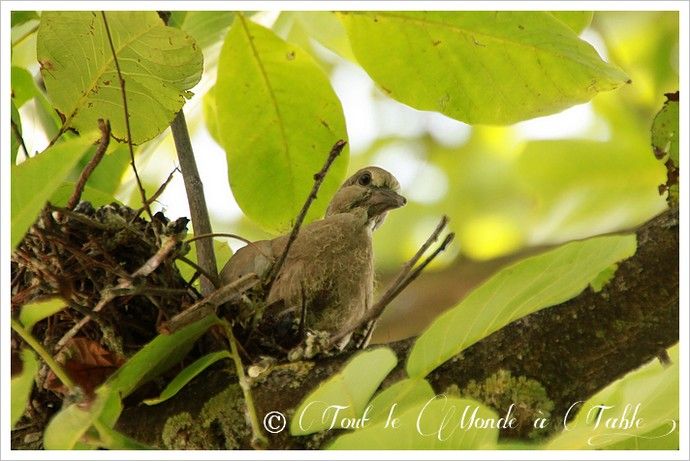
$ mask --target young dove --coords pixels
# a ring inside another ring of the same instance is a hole
[[[388,211],[403,206],[407,200],[398,193],[400,189],[398,181],[386,170],[372,166],[360,170],[344,182],[329,204],[325,217],[302,227],[272,285],[266,301],[267,306],[279,306],[278,312],[272,311],[269,320],[273,326],[288,319],[293,324],[305,312],[304,327],[331,334],[357,323],[372,303],[374,277],[372,243],[372,231],[382,224]],[[229,283],[252,271],[262,278],[266,277],[284,249],[289,236],[285,235],[274,239],[258,241],[243,247],[227,263],[220,275],[222,283]],[[349,335],[340,342],[341,349],[349,340]]]

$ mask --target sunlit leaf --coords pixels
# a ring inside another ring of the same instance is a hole
[[[399,419],[395,428],[386,420],[338,437],[328,448],[333,449],[365,450],[384,449],[400,450],[407,449],[423,450],[442,449],[466,450],[473,449],[495,449],[498,433],[498,427],[473,427],[469,422],[472,414],[478,420],[498,419],[496,413],[487,407],[473,400],[468,399],[450,398],[441,394],[419,403],[393,416]],[[460,425],[464,419],[465,427]]]
[[[11,221],[12,247],[16,246],[33,223],[46,202],[63,182],[86,152],[93,149],[93,142],[97,137],[84,134],[83,136],[69,140],[49,148],[37,156],[28,159],[19,165],[11,165]]]
[[[417,109],[438,111],[455,119],[469,123],[506,124],[558,112],[573,105],[588,101],[598,93],[614,89],[628,81],[628,77],[619,69],[603,61],[591,45],[581,39],[565,24],[547,12],[445,12],[437,11],[403,12],[385,11],[341,13],[354,52],[360,64],[388,95]]]
[[[11,151],[10,156],[12,165],[16,164],[16,159],[20,145],[19,136],[22,136],[22,131],[21,120],[20,115],[14,102],[12,99],[11,104],[11,118],[12,128],[10,136],[11,136]]]
[[[122,96],[116,67],[102,15],[96,12],[44,12],[38,32],[37,55],[49,97],[57,109],[66,117],[65,125],[79,129],[95,129],[99,118],[110,120],[114,138],[127,139]],[[138,143],[151,139],[166,129],[189,95],[188,91],[200,80],[202,68],[202,55],[193,39],[180,30],[165,26],[154,11],[112,11],[105,13],[113,44],[125,83],[133,142]]]
[[[36,11],[11,11],[11,27],[19,26],[27,22],[32,20],[36,20],[40,19]]]
[[[25,348],[21,352],[22,360],[22,372],[11,378],[11,417],[10,424],[12,428],[21,417],[26,409],[34,382],[35,377],[38,371],[38,362],[35,355],[31,349]]]
[[[636,239],[634,235],[622,236],[606,236],[568,243],[548,252],[525,259],[502,270],[472,292],[458,305],[438,317],[433,323],[417,340],[410,353],[406,366],[409,377],[422,377],[464,349],[513,321],[544,308],[563,302],[577,295],[603,270],[615,263],[633,255],[636,248]]]
[[[27,331],[30,331],[36,323],[58,312],[66,307],[65,301],[60,298],[53,298],[24,305],[21,309],[19,317],[19,321],[23,324]]]
[[[356,60],[349,43],[347,35],[342,23],[341,23],[333,12],[325,11],[301,11],[299,12],[292,12],[297,22],[304,30],[311,37],[330,50],[351,61],[355,62]]]
[[[25,69],[16,66],[12,66],[11,71],[11,80],[12,100],[17,108],[21,108],[24,104],[35,96],[37,90],[32,74]]]
[[[670,366],[664,366],[658,360],[654,360],[637,370],[612,383],[584,402],[573,402],[572,412],[577,412],[576,418],[568,422],[567,430],[549,440],[543,448],[550,449],[646,449],[677,450],[679,431],[679,409],[677,397],[679,392],[679,347],[676,345],[668,351],[671,362]]]
[[[219,351],[205,355],[186,367],[179,373],[168,384],[158,397],[144,400],[143,402],[148,405],[155,405],[165,401],[177,394],[184,386],[206,369],[217,361],[227,358],[231,358],[229,351]]]
[[[174,12],[173,17],[177,14],[176,22],[169,24],[175,26],[186,32],[195,39],[199,46],[204,49],[219,42],[230,26],[233,20],[235,13],[231,11],[189,11],[185,12]]]
[[[377,422],[381,420],[385,420],[389,415],[402,413],[408,408],[428,401],[436,395],[428,381],[416,378],[409,378],[398,381],[376,395],[369,403],[371,407],[370,417],[372,422]]]
[[[82,442],[82,438],[86,432],[103,413],[110,407],[121,408],[120,400],[117,395],[109,389],[101,388],[93,399],[87,404],[72,403],[55,415],[46,426],[43,439],[44,447],[49,450],[64,450],[73,449]]]
[[[290,424],[290,434],[295,435],[305,435],[329,429],[333,420],[342,418],[356,418],[362,416],[369,400],[382,381],[396,365],[397,359],[393,351],[388,348],[383,347],[359,353],[344,366],[343,370],[322,383],[310,394],[303,400],[295,412]]]
[[[218,132],[227,155],[230,184],[235,198],[246,215],[263,227],[274,232],[282,232],[288,229],[304,203],[313,184],[313,175],[320,170],[335,142],[347,138],[344,119],[340,103],[329,83],[328,78],[307,52],[292,44],[283,41],[271,31],[238,14],[225,40],[218,67],[218,79],[215,88]],[[323,214],[330,198],[344,177],[348,161],[347,148],[332,166],[308,215],[312,219]]]
[[[579,34],[590,25],[593,17],[593,12],[589,11],[551,11],[550,13],[573,30],[577,34]]]

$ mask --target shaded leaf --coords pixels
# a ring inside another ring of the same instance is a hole
[[[38,32],[37,55],[49,97],[57,109],[66,117],[65,125],[79,130],[96,128],[98,118],[110,120],[114,137],[125,140],[127,136],[120,84],[102,16],[95,12],[44,12]],[[202,69],[202,55],[193,39],[180,30],[165,26],[155,12],[133,11],[111,11],[106,14],[115,52],[125,81],[133,142],[140,143],[151,139],[167,128],[177,112],[181,109],[189,90],[200,80]]]
[[[87,402],[73,403],[64,408],[54,416],[45,428],[43,441],[45,449],[52,450],[59,450],[73,449],[78,446],[85,448],[82,438],[103,413],[114,413],[119,415],[121,411],[121,402],[116,393],[106,388],[100,388],[93,399]]]
[[[19,320],[26,329],[28,331],[30,331],[36,323],[60,311],[66,307],[65,301],[60,298],[51,298],[46,300],[30,303],[22,306],[19,317]]]
[[[155,405],[165,401],[177,394],[184,386],[206,369],[217,361],[227,358],[231,358],[229,351],[217,351],[201,357],[177,374],[175,378],[171,381],[168,384],[158,397],[144,400],[143,403],[150,405]]]
[[[218,324],[218,318],[214,315],[210,315],[170,335],[159,335],[143,347],[112,375],[104,385],[124,398],[140,385],[164,372],[184,358],[196,340],[212,326]]]
[[[235,199],[248,217],[266,229],[276,232],[286,232],[306,200],[313,183],[313,175],[320,170],[335,142],[347,138],[341,105],[329,83],[328,78],[308,53],[296,46],[282,40],[271,31],[238,14],[226,38],[219,61],[216,87],[217,129],[227,156],[229,180]],[[323,184],[317,199],[309,210],[308,221],[322,215],[330,198],[344,177],[348,161],[348,152],[343,152],[333,165]]]
[[[39,20],[40,18],[36,11],[11,11],[11,27],[19,26],[29,21],[34,20]]]
[[[21,351],[22,361],[22,369],[19,374],[11,377],[11,413],[10,426],[13,427],[22,416],[27,406],[34,383],[35,377],[38,371],[38,362],[34,353],[31,349],[26,348]]]
[[[406,367],[409,377],[422,377],[464,349],[515,320],[549,306],[556,305],[577,295],[603,270],[615,263],[633,255],[636,248],[636,235],[623,236],[606,236],[568,243],[548,252],[525,259],[502,270],[467,296],[460,304],[440,315],[417,340],[410,353]]]
[[[11,82],[12,100],[17,108],[21,108],[26,102],[30,100],[36,95],[37,89],[36,85],[30,72],[23,68],[12,66],[11,69]]]
[[[357,62],[350,46],[348,37],[342,23],[338,19],[336,15],[332,12],[324,11],[301,11],[299,12],[292,12],[297,22],[309,36],[316,40],[322,45],[341,56],[353,62]]]
[[[295,412],[290,424],[290,434],[295,435],[306,435],[329,429],[337,414],[337,419],[344,418],[356,418],[362,416],[369,400],[382,381],[395,366],[398,361],[392,349],[383,347],[359,353],[346,364],[342,371],[323,382],[303,400]]]
[[[87,151],[93,150],[93,141],[98,137],[86,134],[80,137],[69,140],[53,146],[36,156],[28,159],[19,165],[11,165],[11,240],[12,248],[16,246],[33,223],[46,202],[64,181],[72,170]]]
[[[327,448],[357,450],[390,449],[394,450],[407,449],[425,450],[440,449],[466,450],[471,449],[495,449],[498,436],[498,428],[478,428],[469,426],[470,415],[474,414],[475,419],[498,419],[497,414],[487,407],[473,400],[468,399],[449,398],[443,394],[418,403],[399,415],[398,428],[386,427],[386,421],[379,422],[339,437]],[[460,424],[463,419],[468,426],[461,427]]]
[[[392,97],[417,109],[437,111],[466,123],[505,124],[558,112],[570,106],[588,101],[599,92],[613,90],[629,80],[620,69],[603,61],[591,45],[581,39],[565,24],[547,12],[508,11],[496,12],[402,12],[386,11],[382,12],[352,12],[339,14],[347,29],[352,48],[360,64],[383,90]]]
[[[203,49],[218,43],[227,31],[232,23],[235,13],[231,11],[188,11],[186,12],[174,12],[173,16],[175,23],[169,23],[175,26],[186,32],[195,39],[198,45]]]

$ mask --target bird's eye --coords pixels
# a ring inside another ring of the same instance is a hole
[[[371,175],[369,172],[365,172],[358,178],[358,183],[363,186],[368,186],[371,182]]]

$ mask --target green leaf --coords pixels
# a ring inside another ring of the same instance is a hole
[[[610,280],[612,280],[618,267],[618,263],[615,263],[603,270],[590,282],[590,286],[594,292],[599,292],[607,285]]]
[[[157,398],[146,399],[142,402],[148,405],[155,405],[167,400],[177,394],[185,385],[211,365],[220,360],[233,357],[228,351],[218,351],[206,355],[198,359],[180,372],[165,388]]]
[[[634,254],[636,247],[636,236],[606,236],[568,243],[548,252],[525,259],[502,270],[466,297],[460,304],[440,315],[416,341],[407,361],[407,372],[410,377],[422,377],[464,349],[513,321],[544,308],[561,303],[579,294],[605,268]]]
[[[302,401],[291,420],[290,431],[291,435],[306,435],[329,429],[333,421],[338,421],[342,418],[358,418],[364,414],[368,401],[384,379],[397,363],[397,359],[392,349],[382,347],[359,353],[346,364],[342,371],[323,382],[308,396]]]
[[[27,406],[34,383],[35,377],[38,371],[38,362],[33,351],[28,348],[24,348],[21,353],[23,366],[21,373],[11,378],[11,417],[10,426],[13,427],[22,416]]]
[[[666,367],[656,359],[611,384],[584,402],[574,406],[571,412],[577,412],[576,417],[568,423],[567,430],[549,440],[542,448],[563,450],[574,449],[678,449],[679,421],[679,349],[677,345],[667,351],[673,363]],[[610,418],[618,418],[618,426],[607,427]],[[638,404],[637,416],[633,421],[633,415]],[[621,426],[628,421],[629,427]],[[632,424],[639,420],[639,424]]]
[[[225,40],[219,61],[216,87],[217,129],[228,159],[229,178],[234,197],[247,216],[266,229],[276,232],[286,232],[302,207],[313,185],[313,175],[320,170],[335,142],[347,138],[341,105],[329,83],[328,78],[308,53],[296,46],[282,40],[271,31],[238,14]],[[334,163],[308,215],[308,220],[322,215],[330,198],[344,178],[348,161],[348,155],[345,150]]]
[[[44,447],[49,450],[70,450],[83,443],[82,438],[85,434],[99,418],[102,413],[111,411],[109,407],[121,408],[120,399],[111,389],[101,387],[96,392],[95,398],[87,404],[81,403],[72,403],[55,415],[48,424],[44,432]]]
[[[442,449],[464,450],[473,449],[495,449],[498,436],[498,428],[478,428],[469,426],[461,427],[460,423],[464,420],[467,425],[473,413],[476,420],[498,419],[497,414],[487,407],[473,400],[468,399],[450,398],[442,394],[431,398],[412,407],[403,412],[393,415],[398,419],[396,428],[391,423],[387,428],[385,420],[339,437],[327,449],[367,450],[382,449],[396,450],[409,449],[423,450]]]
[[[142,348],[121,367],[107,380],[105,385],[123,398],[133,392],[137,387],[162,373],[180,361],[188,352],[196,340],[212,326],[218,324],[219,320],[215,315],[210,315],[170,335],[159,335]]]
[[[80,199],[82,201],[88,201],[95,207],[106,205],[114,202],[119,203],[119,202],[111,193],[107,193],[89,186],[85,186]],[[76,182],[66,181],[57,188],[55,192],[50,198],[50,203],[59,206],[64,206],[72,195],[75,188]]]
[[[205,124],[207,130],[215,142],[221,145],[222,143],[218,129],[215,89],[215,86],[209,89],[203,97],[202,106]]]
[[[36,323],[60,311],[66,307],[65,301],[60,298],[53,298],[46,300],[32,303],[24,305],[21,309],[19,317],[19,321],[23,324],[27,331],[30,331]]]
[[[217,270],[221,271],[225,264],[230,258],[232,255],[232,251],[228,243],[219,239],[214,239],[213,241],[214,253],[216,258]],[[190,281],[195,272],[195,268],[178,259],[176,262],[177,267],[184,280]],[[191,243],[189,252],[184,256],[188,259],[198,264],[196,249],[196,243]],[[195,285],[199,283],[197,278]]]
[[[20,115],[15,104],[14,100],[11,100],[11,116],[12,128],[10,136],[11,136],[11,165],[15,165],[18,152],[20,146],[20,142],[16,134],[22,135],[22,131],[21,120]]]
[[[176,23],[169,25],[174,25],[187,33],[194,38],[199,46],[203,49],[205,49],[219,42],[232,23],[235,13],[231,11],[189,11],[185,12],[178,12],[184,14],[176,18]]]
[[[630,79],[620,69],[603,61],[591,45],[579,38],[567,25],[546,12],[439,12],[402,12],[386,11],[341,13],[354,52],[359,62],[379,86],[392,97],[417,109],[437,111],[463,122],[474,124],[506,124],[558,112],[568,107],[588,101],[599,92],[613,90]]]
[[[165,26],[155,12],[132,11],[113,11],[105,13],[116,54],[125,82],[133,143],[140,143],[151,139],[166,129],[189,95],[188,91],[200,80],[202,69],[202,54],[193,39],[180,30]],[[49,97],[57,109],[66,116],[65,125],[79,130],[96,128],[98,118],[110,119],[113,136],[119,139],[127,139],[121,89],[101,12],[44,12],[38,32],[37,55]]]
[[[397,382],[382,391],[373,398],[370,403],[371,408],[370,417],[372,422],[377,422],[381,420],[385,420],[391,412],[399,414],[405,411],[406,409],[428,401],[436,395],[430,384],[426,380],[417,378],[409,378]]]
[[[676,94],[675,99],[671,98],[667,99],[662,108],[655,117],[652,128],[652,145],[655,155],[658,159],[665,160],[668,155],[677,167],[679,164],[679,141],[680,137],[679,126],[679,104],[678,97]]]
[[[349,40],[343,25],[333,12],[323,11],[304,11],[300,12],[292,12],[297,22],[304,30],[308,35],[330,50],[351,61],[356,63],[356,59],[350,46]]]
[[[110,450],[132,450],[153,449],[153,447],[143,444],[115,430],[98,419],[99,420],[94,421],[94,426],[98,432],[101,440],[101,446]]]
[[[593,16],[593,12],[589,11],[552,11],[549,13],[565,24],[578,35],[584,31],[591,23]]]
[[[80,137],[69,140],[53,146],[36,156],[28,159],[19,165],[11,165],[11,243],[13,248],[18,244],[35,220],[46,202],[64,181],[86,152],[93,149],[93,141],[96,137],[88,133]]]
[[[19,26],[29,21],[34,20],[38,20],[40,19],[36,11],[11,11],[11,27]]]
[[[17,108],[21,108],[26,102],[30,100],[36,95],[37,89],[36,85],[30,72],[23,68],[15,66],[11,66],[11,82],[12,100]]]

